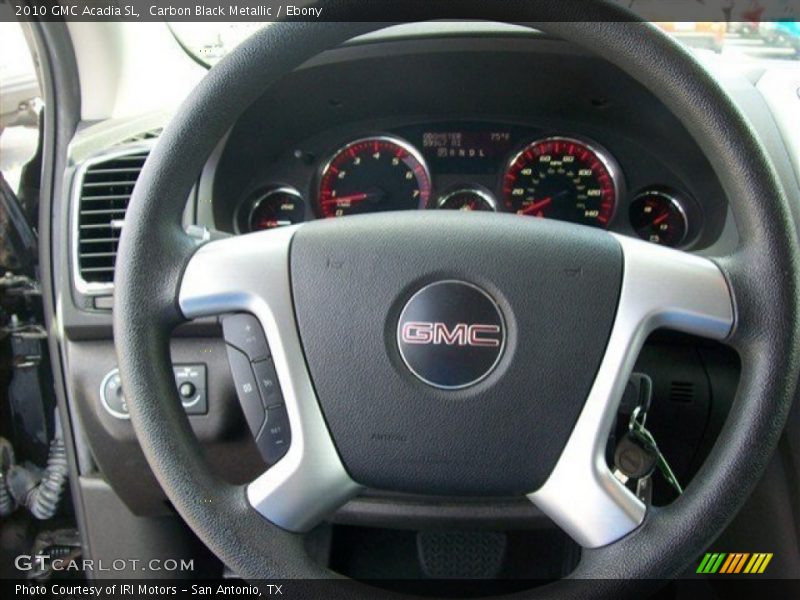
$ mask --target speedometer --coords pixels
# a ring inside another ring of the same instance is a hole
[[[361,139],[350,143],[335,153],[322,170],[318,198],[319,214],[324,217],[336,217],[354,214],[426,208],[431,192],[431,178],[422,156],[408,143],[398,138],[383,136]]]
[[[551,137],[532,142],[512,158],[506,170],[503,180],[504,203],[507,210],[518,214],[549,218],[606,228],[614,214],[621,185],[619,168],[613,158],[601,147],[577,139],[565,137]]]

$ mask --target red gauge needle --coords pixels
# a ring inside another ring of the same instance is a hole
[[[533,203],[526,207],[518,211],[519,214],[531,214],[535,213],[549,205],[552,201],[552,197],[547,197],[543,199]]]
[[[653,221],[653,225],[659,225],[665,221],[669,218],[670,214],[667,212],[668,213],[664,213],[655,219]]]
[[[349,195],[337,197],[329,199],[322,201],[322,204],[325,205],[351,203],[362,201],[367,199],[371,195],[366,193],[357,193]]]
[[[258,229],[266,229],[284,226],[290,225],[293,223],[289,220],[266,219],[258,222]]]

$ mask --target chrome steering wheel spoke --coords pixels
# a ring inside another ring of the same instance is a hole
[[[615,236],[622,247],[624,264],[620,300],[605,354],[583,409],[553,471],[543,486],[528,495],[529,499],[547,514],[577,542],[587,548],[600,547],[616,541],[637,528],[645,518],[646,506],[612,474],[606,462],[606,445],[623,392],[645,340],[655,329],[665,328],[716,340],[724,340],[732,330],[734,321],[732,297],[724,275],[715,263],[707,259],[621,236]]]
[[[321,412],[305,362],[295,320],[289,273],[289,252],[291,240],[297,226],[278,229],[210,242],[199,248],[186,266],[179,293],[179,306],[188,319],[237,312],[249,312],[258,319],[266,335],[282,391],[292,434],[291,444],[285,456],[247,486],[247,497],[252,506],[269,521],[289,531],[301,532],[308,530],[358,492],[360,488],[348,475],[339,457]]]

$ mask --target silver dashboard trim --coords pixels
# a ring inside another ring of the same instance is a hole
[[[357,493],[362,488],[350,478],[340,459],[322,414],[306,365],[296,324],[290,284],[289,250],[292,238],[299,226],[295,225],[210,242],[198,249],[186,266],[179,294],[179,306],[188,319],[240,311],[251,313],[259,320],[266,334],[287,410],[292,436],[291,444],[285,456],[247,486],[247,499],[261,515],[282,528],[292,531],[306,531]]]
[[[724,340],[733,328],[734,318],[732,298],[725,278],[719,268],[710,260],[646,242],[612,234],[621,245],[624,263],[623,278],[617,314],[597,376],[569,439],[552,473],[541,488],[529,494],[528,498],[549,516],[577,542],[587,548],[604,546],[622,538],[640,525],[645,517],[646,507],[637,497],[613,476],[605,458],[605,448],[620,400],[638,354],[647,336],[656,329],[666,328],[717,340]]]

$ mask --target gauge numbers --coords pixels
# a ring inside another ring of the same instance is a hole
[[[599,227],[607,228],[614,214],[621,184],[619,169],[612,157],[598,146],[577,139],[564,137],[550,137],[533,142],[524,148],[510,161],[503,178],[503,196],[506,210],[521,215],[549,218]]]
[[[431,181],[430,174],[422,156],[409,144],[401,139],[385,136],[361,139],[350,143],[335,153],[321,171],[318,198],[318,211],[321,216],[328,218],[357,214],[398,210],[420,209],[426,207],[431,193]]]

